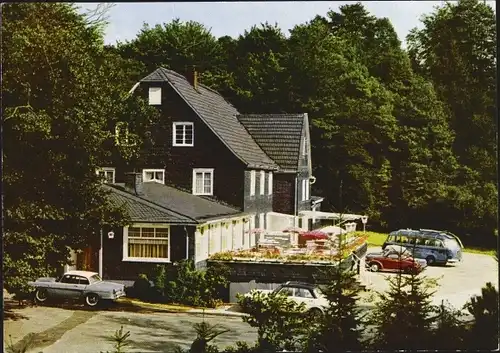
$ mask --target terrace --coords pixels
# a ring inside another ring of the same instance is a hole
[[[352,253],[366,245],[367,237],[362,234],[354,232],[355,227],[348,223],[345,228],[338,226],[330,226],[315,230],[308,231],[298,228],[292,227],[279,231],[267,231],[263,229],[253,229],[249,232],[257,236],[256,245],[250,249],[220,252],[212,255],[209,260],[213,261],[232,262],[286,263],[317,264],[329,265],[337,263],[347,258]]]

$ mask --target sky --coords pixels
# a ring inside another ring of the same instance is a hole
[[[199,22],[205,25],[216,38],[227,35],[235,38],[253,26],[267,21],[272,24],[277,23],[285,34],[296,25],[304,23],[312,19],[317,15],[325,15],[330,9],[336,11],[341,5],[356,3],[355,1],[308,1],[276,2],[269,1],[265,2],[148,2],[134,3],[115,3],[108,13],[108,19],[109,23],[106,29],[105,40],[106,44],[114,44],[118,41],[133,40],[145,23],[152,27],[157,24],[167,23],[176,18],[184,22],[191,20]],[[413,27],[421,28],[420,19],[422,15],[432,13],[435,6],[443,5],[445,1],[366,1],[362,3],[369,12],[377,17],[385,17],[389,18],[403,44],[406,36]],[[81,11],[95,8],[98,3],[80,3]],[[495,9],[495,1],[486,1]]]

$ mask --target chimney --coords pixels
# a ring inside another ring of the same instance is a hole
[[[125,189],[130,192],[134,194],[138,195],[142,194],[142,173],[136,172],[128,172],[126,173],[125,174]]]
[[[189,83],[193,86],[195,90],[198,90],[198,73],[196,70],[196,66],[193,65],[190,69],[187,70],[187,72],[186,77]]]

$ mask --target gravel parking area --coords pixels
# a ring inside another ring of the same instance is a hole
[[[498,264],[494,258],[488,255],[477,254],[473,253],[463,253],[463,257],[462,262],[455,264],[451,264],[444,266],[429,266],[423,271],[421,275],[429,278],[433,278],[437,280],[438,286],[432,300],[436,304],[440,304],[442,300],[448,300],[454,307],[459,308],[463,306],[471,296],[481,294],[481,288],[488,282],[492,282],[498,289]],[[367,271],[361,272],[361,280],[369,288],[376,291],[385,291],[390,287],[385,278],[396,275],[392,273],[374,273]],[[382,249],[378,248],[369,248],[368,252],[380,251]]]

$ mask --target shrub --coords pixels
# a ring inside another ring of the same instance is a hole
[[[394,277],[388,277],[390,288],[388,292],[379,294],[380,300],[366,322],[375,328],[370,330],[373,335],[372,339],[370,343],[376,349],[387,349],[392,350],[405,349],[412,350],[430,348],[431,331],[431,327],[436,318],[432,315],[435,311],[435,307],[431,303],[430,299],[433,294],[429,285],[425,283],[423,278],[415,274],[405,277],[400,272]]]
[[[264,294],[257,291],[253,291],[251,297],[238,296],[238,302],[241,307],[249,316],[243,317],[243,320],[251,326],[258,328],[258,344],[261,350],[276,350],[280,349],[293,350],[300,347],[303,343],[308,325],[305,314],[305,303],[298,304],[282,294],[278,293]]]
[[[175,268],[169,271],[164,267],[157,267],[152,275],[153,282],[162,296],[163,301],[170,303],[175,303],[194,306],[207,307],[215,307],[221,303],[218,291],[221,287],[225,287],[229,284],[228,277],[229,272],[227,266],[219,264],[212,265],[206,270],[196,270],[193,260],[181,260]]]
[[[474,296],[466,303],[465,308],[474,318],[468,337],[467,341],[469,348],[474,350],[481,349],[497,349],[498,347],[499,334],[498,321],[498,302],[499,294],[496,288],[489,281],[482,289],[482,294],[479,296]]]
[[[127,296],[145,301],[154,301],[158,299],[158,293],[156,289],[148,279],[147,275],[143,274],[139,274],[138,279],[134,283],[132,289],[127,292]]]

